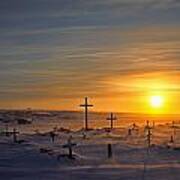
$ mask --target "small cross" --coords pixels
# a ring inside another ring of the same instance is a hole
[[[151,145],[152,135],[152,131],[151,133],[152,128],[148,127],[147,137],[148,147],[149,149]]]
[[[88,103],[88,99],[89,98],[85,97],[85,103],[80,105],[80,107],[86,108],[85,109],[85,130],[88,130],[88,109],[89,107],[93,107],[93,105],[89,104]]]
[[[9,136],[9,128],[8,123],[6,123],[5,128],[5,135],[8,136]]]
[[[150,127],[150,124],[148,119],[146,122],[146,127]]]
[[[76,147],[76,144],[74,143],[72,143],[72,136],[70,136],[67,142],[68,143],[64,145],[63,148],[68,148],[69,152],[69,155],[68,155],[71,160],[73,158],[72,149],[75,145]]]
[[[110,112],[110,117],[107,118],[107,120],[110,120],[110,128],[113,129],[113,124],[114,120],[118,120],[117,119],[112,112],[111,114]]]
[[[56,133],[53,131],[52,132],[51,130],[50,135],[52,142],[56,141],[55,140]]]
[[[153,129],[152,125],[151,127],[150,124],[149,120],[147,120],[146,123],[146,125],[144,129],[146,131],[147,130],[148,132],[148,129]]]
[[[175,145],[176,133],[176,128],[175,121],[172,121],[172,126],[171,126],[173,130],[173,136],[174,142],[173,140],[174,143],[174,147]]]
[[[15,129],[17,128],[14,128],[12,133],[13,135],[13,141],[16,142],[17,142],[17,134],[19,134],[19,132]]]

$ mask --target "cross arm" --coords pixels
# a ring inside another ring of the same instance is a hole
[[[88,105],[84,104],[81,104],[80,107],[93,107],[93,105],[89,105],[88,103]]]
[[[115,117],[113,118],[108,118],[105,120],[117,120],[117,118]]]

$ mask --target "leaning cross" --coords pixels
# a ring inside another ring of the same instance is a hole
[[[93,105],[89,104],[88,103],[88,99],[89,98],[85,97],[85,103],[80,105],[80,107],[86,108],[85,109],[85,130],[88,130],[88,109],[89,107],[93,107]]]

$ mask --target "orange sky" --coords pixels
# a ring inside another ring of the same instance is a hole
[[[7,0],[8,5],[0,7],[2,14],[0,17],[1,31],[0,39],[1,43],[0,48],[0,108],[24,108],[68,110],[81,110],[78,106],[86,96],[90,97],[90,101],[95,105],[93,111],[113,111],[128,112],[180,114],[179,108],[180,90],[180,8],[178,1],[172,1],[150,0],[146,1],[136,0],[102,1],[98,0],[84,1],[53,1],[47,0],[43,3],[33,0],[26,2],[21,2],[21,8],[18,3],[13,3]],[[155,109],[150,106],[150,97],[154,95],[159,95],[163,97],[164,103],[161,108]],[[36,2],[36,8],[33,7]]]

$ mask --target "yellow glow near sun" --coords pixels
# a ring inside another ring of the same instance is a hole
[[[153,108],[159,108],[163,106],[164,100],[163,96],[157,95],[153,96],[151,96],[150,99],[150,103]]]

